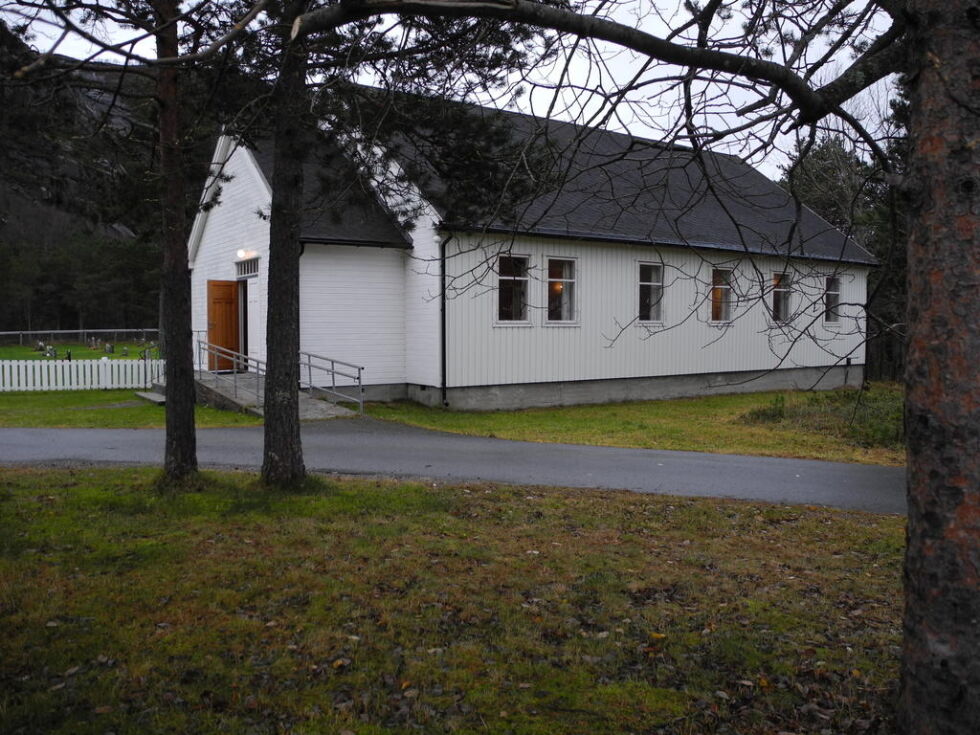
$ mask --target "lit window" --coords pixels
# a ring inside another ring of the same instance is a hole
[[[772,312],[773,320],[778,323],[784,323],[789,321],[791,317],[791,302],[792,282],[791,275],[784,273],[778,273],[773,275],[772,302]]]
[[[640,264],[639,291],[639,321],[644,322],[661,322],[663,317],[662,301],[663,297],[663,269],[662,265],[646,264]]]
[[[732,270],[714,269],[712,273],[711,308],[711,322],[727,322],[732,320],[732,291],[731,282]]]
[[[574,321],[575,317],[575,261],[570,260],[548,259],[548,307],[547,318],[549,322]]]
[[[837,277],[827,277],[824,298],[824,322],[832,324],[840,323],[840,279]]]
[[[526,257],[500,256],[497,263],[498,277],[498,321],[527,321],[528,260]]]

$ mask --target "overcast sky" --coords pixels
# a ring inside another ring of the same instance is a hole
[[[670,139],[676,135],[678,93],[676,89],[664,92],[665,85],[652,83],[653,79],[676,75],[681,70],[665,65],[654,65],[640,75],[648,85],[632,93],[612,110],[605,94],[634,79],[648,60],[630,51],[608,45],[582,44],[577,54],[562,53],[550,64],[534,68],[521,82],[528,94],[518,99],[508,92],[482,98],[479,102],[569,121],[601,123],[608,128],[656,140]],[[659,4],[671,9],[665,12],[646,0],[623,0],[614,6],[610,14],[614,19],[662,37],[668,33],[670,25],[689,16],[681,4]],[[758,141],[747,135],[734,136],[712,148],[742,156],[771,178],[779,179],[779,167],[787,162],[786,153],[794,148],[794,136],[783,134],[763,151],[755,151]],[[883,83],[849,105],[849,111],[876,129],[887,112],[891,85]],[[698,123],[718,129],[742,121],[731,114],[730,109],[752,100],[748,93],[736,90],[727,91],[729,100],[710,99],[712,114],[698,116]],[[86,58],[96,51],[89,42],[75,35],[70,35],[61,41],[57,52],[77,58]],[[41,52],[50,49],[58,35],[54,27],[33,23],[34,43]],[[117,43],[135,37],[132,31],[104,26],[92,32],[105,41]],[[152,39],[144,39],[135,46],[136,52],[150,59],[156,54]],[[569,38],[564,44],[566,51],[574,44]],[[99,60],[110,61],[112,57],[103,54]],[[397,22],[392,16],[384,20],[390,24]]]

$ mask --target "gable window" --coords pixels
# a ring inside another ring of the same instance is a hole
[[[784,273],[777,273],[773,275],[772,298],[772,315],[774,322],[780,323],[784,323],[789,321],[791,317],[791,304],[792,282],[790,274]]]
[[[645,264],[641,263],[639,277],[639,322],[661,322],[663,318],[663,266],[655,264]]]
[[[827,277],[825,285],[824,302],[824,321],[829,324],[836,324],[840,322],[840,277]]]
[[[255,257],[244,260],[236,261],[236,275],[238,279],[248,278],[257,276],[258,274],[259,259]]]
[[[732,271],[727,269],[713,269],[712,274],[711,307],[711,322],[727,322],[732,320],[732,287],[731,283]]]
[[[528,257],[512,256],[499,256],[497,261],[498,283],[498,320],[506,322],[518,322],[527,321],[528,261]]]
[[[564,259],[548,259],[548,279],[547,284],[548,300],[547,321],[552,322],[570,322],[575,320],[575,261]]]

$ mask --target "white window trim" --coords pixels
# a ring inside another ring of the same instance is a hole
[[[552,255],[545,255],[544,264],[543,280],[544,290],[543,327],[580,327],[580,322],[580,291],[578,283],[580,279],[579,258],[575,257]],[[549,291],[550,283],[559,281],[573,284],[573,318],[569,320],[551,320],[548,315]],[[549,268],[551,260],[569,261],[573,263],[573,279],[550,279],[549,274]]]
[[[496,277],[496,288],[493,293],[493,326],[507,328],[523,328],[532,327],[531,315],[533,310],[530,301],[531,289],[530,284],[531,280],[532,262],[530,254],[520,253],[497,253],[494,265],[494,273]],[[525,320],[501,320],[499,317],[501,276],[499,272],[499,258],[522,258],[526,260],[526,275],[522,278],[505,277],[507,281],[520,280],[525,281]]]
[[[843,284],[843,281],[840,275],[830,275],[823,278],[823,288],[820,306],[822,314],[822,322],[825,328],[835,331],[840,331],[843,319],[841,312]],[[835,293],[837,294],[837,317],[836,321],[831,321],[827,319],[826,296],[830,291],[827,287],[827,281],[831,278],[837,279],[837,289]]]
[[[637,277],[635,295],[635,302],[638,308],[639,295],[641,286],[645,284],[653,285],[657,285],[656,282],[647,281],[643,281],[641,277],[642,269],[644,265],[656,266],[660,268],[660,280],[659,285],[661,289],[660,312],[660,318],[653,320],[644,320],[637,314],[637,324],[642,326],[653,325],[659,326],[665,324],[665,298],[666,294],[665,285],[665,264],[661,261],[638,260],[636,263],[636,268],[635,272]]]
[[[248,258],[240,259],[235,262],[236,276],[236,280],[245,280],[259,277],[259,256],[254,256]],[[247,266],[255,266],[247,269],[251,272],[244,272]]]
[[[736,302],[734,294],[735,269],[716,266],[712,266],[708,295],[709,324],[717,326],[726,326],[732,324],[735,318]],[[715,288],[714,281],[714,271],[727,271],[729,274],[729,279],[727,287],[729,294],[729,313],[727,319],[718,320],[712,319],[713,305],[713,293]]]
[[[793,310],[793,290],[795,283],[792,272],[782,270],[776,271],[772,271],[770,296],[768,307],[768,317],[771,324],[775,326],[789,325],[793,320],[794,315]],[[786,293],[785,301],[786,313],[782,319],[776,319],[775,314],[775,306],[777,294]],[[776,287],[776,278],[782,276],[789,285]]]

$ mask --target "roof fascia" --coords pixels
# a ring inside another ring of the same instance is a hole
[[[357,241],[349,239],[303,236],[301,234],[300,239],[304,245],[329,245],[386,249],[412,250],[413,246],[409,243],[384,243],[376,241]]]
[[[232,142],[232,137],[222,134],[218,139],[209,169],[209,174],[199,201],[197,210],[188,241],[188,256],[190,267],[193,268],[210,212],[211,208],[205,206],[221,178],[221,174],[230,156],[229,150]]]
[[[513,236],[525,236],[567,241],[612,243],[645,247],[669,247],[673,248],[703,250],[759,256],[839,263],[843,263],[870,268],[878,266],[874,259],[868,261],[842,257],[825,256],[802,253],[781,253],[757,249],[751,249],[741,245],[729,246],[713,243],[670,241],[659,240],[647,241],[606,235],[574,234],[558,232],[538,231],[533,232],[503,227],[462,225],[443,222],[438,222],[436,229],[445,232],[463,232],[481,234],[503,234]]]

